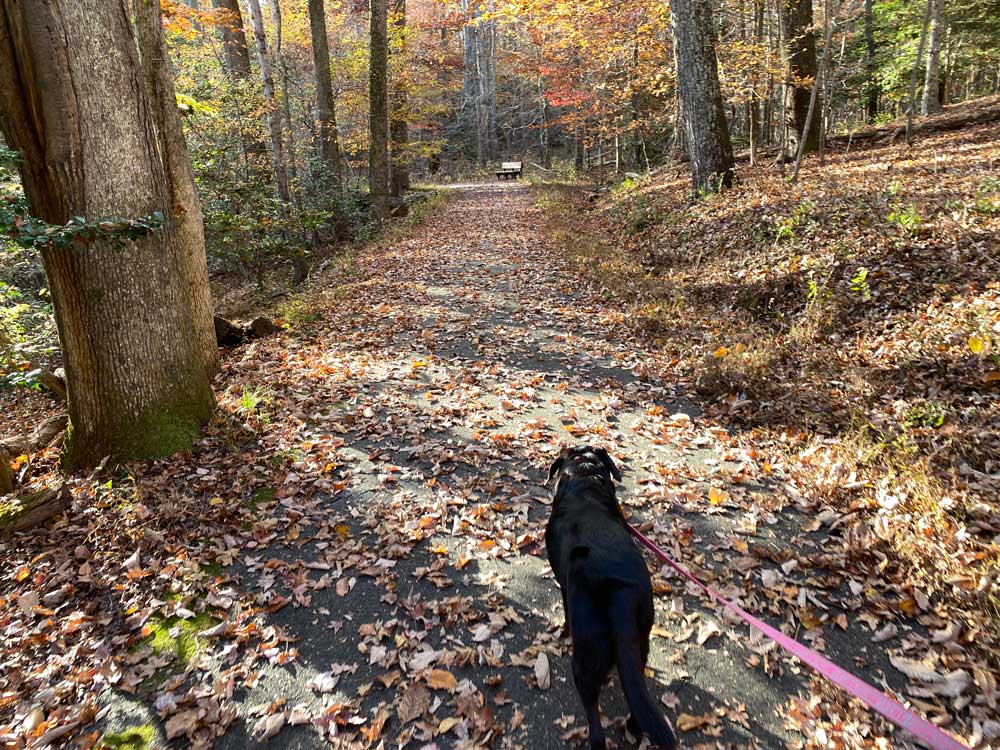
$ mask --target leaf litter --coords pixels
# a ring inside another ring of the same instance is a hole
[[[848,665],[877,681],[867,643],[878,633],[896,661],[928,679],[890,680],[914,705],[962,737],[985,736],[996,699],[995,670],[967,656],[977,630],[956,628],[929,602],[901,611],[894,583],[863,567],[834,542],[833,515],[820,521],[831,537],[817,540],[805,527],[812,520],[788,465],[775,469],[753,447],[684,399],[691,383],[675,377],[672,357],[635,339],[630,318],[581,279],[539,231],[544,219],[528,192],[508,187],[462,192],[426,225],[366,251],[350,266],[313,281],[309,295],[319,320],[228,353],[218,382],[221,412],[189,455],[69,480],[72,502],[66,515],[44,530],[4,543],[0,619],[4,629],[0,732],[7,747],[96,747],[114,694],[138,697],[161,720],[164,736],[191,747],[224,747],[234,723],[261,740],[301,727],[319,742],[348,747],[531,748],[544,736],[575,742],[585,734],[567,673],[569,652],[554,582],[545,570],[542,533],[548,512],[544,471],[561,446],[585,440],[606,445],[628,470],[622,500],[629,515],[691,571],[735,601],[824,651],[835,641]],[[678,725],[703,748],[728,747],[741,732],[804,735],[810,744],[835,721],[851,747],[889,747],[892,729],[808,675],[673,574],[653,568],[658,607],[652,678]],[[724,675],[703,682],[702,653],[716,654],[765,679],[765,715],[746,711]],[[154,623],[204,617],[216,624],[190,632],[186,660],[149,646]],[[248,414],[240,395],[264,386],[268,397]],[[292,706],[274,685],[302,681]],[[608,717],[624,738],[624,715]]]

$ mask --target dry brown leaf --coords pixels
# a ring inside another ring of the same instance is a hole
[[[538,687],[543,690],[547,690],[551,684],[551,679],[549,661],[545,652],[539,652],[534,665],[534,672]]]
[[[450,692],[457,688],[457,679],[451,672],[441,669],[434,669],[427,674],[425,679],[430,688],[446,690]]]

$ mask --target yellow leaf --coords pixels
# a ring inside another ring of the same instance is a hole
[[[209,505],[214,506],[222,505],[224,502],[223,498],[219,497],[212,497],[209,501]]]
[[[444,734],[459,724],[461,720],[455,717],[448,717],[441,721],[438,726],[438,734]]]
[[[345,524],[339,524],[334,527],[335,533],[343,540],[347,540],[350,536],[350,531],[349,527]]]
[[[714,356],[717,358],[722,358],[728,355],[729,351],[729,347],[721,346],[714,351]]]
[[[720,489],[713,487],[709,490],[709,501],[711,505],[716,506],[723,504],[728,498],[727,494]]]
[[[975,335],[969,337],[968,344],[969,348],[973,353],[978,354],[982,352],[985,346],[983,339]]]

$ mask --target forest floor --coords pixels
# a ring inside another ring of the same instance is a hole
[[[503,183],[460,188],[420,226],[357,254],[350,262],[319,277],[283,308],[287,333],[227,352],[217,384],[221,411],[192,452],[150,464],[69,479],[73,500],[67,514],[48,527],[1,544],[0,625],[3,629],[0,734],[7,746],[176,747],[398,747],[433,749],[585,747],[585,725],[572,684],[557,588],[545,562],[542,535],[549,508],[546,467],[562,446],[585,441],[605,445],[626,471],[620,499],[628,512],[655,540],[711,585],[976,745],[996,735],[996,657],[987,591],[961,602],[932,588],[936,577],[899,565],[879,506],[839,504],[812,489],[821,452],[798,433],[817,432],[804,405],[779,458],[774,436],[739,419],[754,397],[706,387],[670,342],[686,340],[697,362],[713,364],[754,345],[705,335],[728,324],[726,316],[688,327],[679,307],[651,316],[648,279],[670,275],[635,262],[635,248],[596,242],[606,227],[597,211],[566,213],[564,194]],[[687,748],[907,748],[906,738],[736,622],[669,572],[659,569],[650,684]],[[633,199],[681,213],[659,236],[683,236],[738,243],[734,226],[688,225],[699,211],[724,211],[723,201],[688,207],[667,176],[652,191],[611,198],[606,211],[628,211]],[[963,528],[946,550],[973,571],[989,563],[994,507],[978,515],[960,495]],[[635,747],[623,734],[625,707],[616,686],[602,700],[614,747]],[[778,257],[718,294],[738,302],[743,283],[766,290]],[[997,295],[986,261],[969,269],[970,295]],[[790,195],[781,212],[754,204],[744,210],[780,226],[797,211]],[[877,489],[879,480],[827,468],[829,483]],[[866,289],[878,299],[888,263],[873,254]],[[991,158],[993,145],[969,146],[968,163]],[[949,373],[972,378],[965,354]],[[802,215],[791,228],[796,237],[813,225]],[[954,345],[956,353],[972,341],[964,327]],[[689,271],[715,286],[704,264]],[[824,288],[839,289],[839,277],[824,276]],[[678,340],[663,334],[675,315]],[[824,410],[840,398],[825,387]],[[940,525],[922,535],[939,543]],[[910,281],[925,260],[914,257]],[[33,401],[24,414],[46,411]]]

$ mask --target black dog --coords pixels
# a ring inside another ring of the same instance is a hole
[[[655,747],[673,750],[676,746],[675,736],[648,692],[644,677],[654,613],[651,578],[640,553],[626,528],[612,479],[621,480],[621,474],[605,449],[585,446],[564,450],[550,467],[549,480],[558,475],[559,479],[545,536],[547,555],[561,589],[567,626],[573,643],[572,667],[575,684],[587,714],[591,750],[606,750],[606,741],[599,716],[598,695],[612,667],[617,663],[618,673],[631,713],[628,726],[632,734],[646,733]]]

